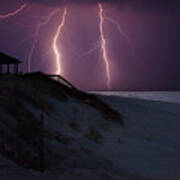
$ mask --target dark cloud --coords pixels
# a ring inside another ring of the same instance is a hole
[[[166,12],[164,13],[171,12],[175,12],[180,11],[180,1],[178,0],[129,0],[125,1],[125,0],[121,2],[119,0],[119,5],[122,6],[125,4],[131,6],[133,10],[143,12]]]
[[[120,9],[122,9],[126,6],[129,6],[132,10],[140,12],[166,12],[164,13],[171,12],[180,12],[180,0],[24,0],[25,2],[36,3],[40,3],[42,4],[55,6],[58,5],[64,5],[69,3],[80,4],[93,4],[101,2],[113,4],[118,5],[116,6]]]
[[[76,4],[95,4],[101,2],[118,4],[119,1],[117,0],[23,0],[26,2],[35,3],[39,3],[49,5],[64,5],[69,3]]]

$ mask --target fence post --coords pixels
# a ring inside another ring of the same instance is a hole
[[[5,153],[6,153],[5,139],[5,135],[3,126],[0,125],[0,137],[2,141],[2,152]]]
[[[39,151],[40,165],[40,170],[43,171],[44,171],[45,167],[45,155],[44,148],[45,150],[44,137],[44,116],[42,113],[40,116],[40,139],[38,140],[40,140],[39,144],[40,142],[39,147]]]

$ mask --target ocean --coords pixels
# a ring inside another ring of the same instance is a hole
[[[100,91],[102,92],[94,92],[92,93],[98,94],[110,96],[114,96],[129,97],[148,100],[160,101],[171,102],[180,103],[180,91],[173,92],[157,91],[133,91],[135,92],[129,91],[115,91],[109,92],[111,91],[105,92]]]

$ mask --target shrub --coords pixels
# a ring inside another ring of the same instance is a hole
[[[40,126],[40,122],[39,124],[38,120],[34,119],[31,119],[26,116],[22,115],[18,117],[19,123],[19,131],[21,135],[24,139],[30,139],[34,137],[40,136],[42,133],[42,128]]]
[[[100,126],[99,127],[105,131],[109,131],[110,129],[107,123],[102,123],[98,125]]]
[[[150,136],[146,136],[145,138],[147,141],[151,141],[151,137]]]
[[[119,144],[124,144],[123,140],[119,137],[117,141],[118,141]]]
[[[80,128],[78,124],[76,124],[78,123],[74,121],[76,120],[71,120],[69,123],[69,127],[74,130],[76,131],[80,131]]]
[[[93,127],[89,128],[89,129],[87,133],[86,132],[84,136],[88,139],[96,142],[96,143],[100,142],[98,141],[103,138],[101,134]]]

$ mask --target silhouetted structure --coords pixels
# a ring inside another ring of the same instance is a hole
[[[2,53],[0,53],[0,74],[6,74],[4,73],[8,74],[12,73],[14,74],[18,74],[19,68],[19,64],[22,62],[14,58],[9,56]],[[15,66],[13,68],[13,72],[10,72],[10,67],[11,65]],[[6,66],[6,71],[3,73],[4,68],[2,67]]]

